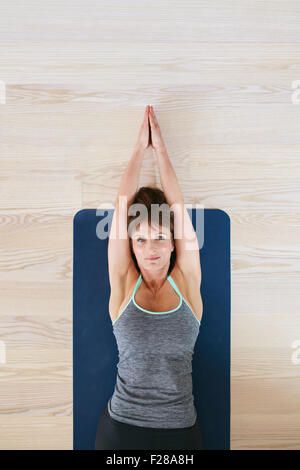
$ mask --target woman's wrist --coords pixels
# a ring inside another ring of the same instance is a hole
[[[135,145],[134,152],[135,153],[139,155],[142,155],[143,154],[145,150],[141,145],[142,144],[138,144],[138,143]]]
[[[157,146],[155,146],[155,149],[156,153],[160,154],[167,153],[166,147],[164,143],[161,144]]]

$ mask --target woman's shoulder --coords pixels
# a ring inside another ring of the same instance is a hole
[[[109,304],[109,310],[112,320],[114,320],[132,295],[140,275],[133,260],[132,261],[125,276],[117,278],[111,286],[111,292]],[[180,292],[192,305],[197,301],[195,289],[196,284],[193,282],[193,278],[190,273],[188,275],[182,271],[176,262],[168,275],[172,278]]]
[[[139,279],[140,273],[137,269],[135,264],[133,260],[130,264],[127,272],[123,279],[118,281],[117,285],[115,286],[113,290],[116,291],[120,290],[123,294],[124,297],[127,297],[131,292]],[[169,274],[176,284],[180,291],[181,290],[186,291],[188,284],[193,284],[193,278],[190,273],[188,275],[182,271],[178,265],[175,260],[175,264]]]

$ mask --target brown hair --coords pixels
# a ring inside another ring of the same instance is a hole
[[[151,221],[151,204],[159,204],[157,205],[166,204],[169,208],[168,212],[170,217],[170,229],[172,240],[174,244],[174,249],[171,254],[169,267],[168,272],[168,276],[174,266],[176,258],[176,247],[174,241],[174,212],[170,208],[167,202],[164,192],[160,189],[155,187],[149,186],[144,186],[139,188],[132,199],[131,204],[142,204],[146,207],[147,211],[147,217],[149,224]],[[132,239],[130,235],[129,238],[131,255],[135,264],[137,270],[140,271],[132,246]],[[128,215],[127,220],[127,230],[130,223],[141,216],[140,212],[136,215]],[[159,212],[159,220],[156,220],[161,227],[162,224],[162,214],[163,213]]]

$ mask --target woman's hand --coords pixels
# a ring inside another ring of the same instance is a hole
[[[150,125],[148,116],[149,114],[149,106],[146,106],[146,107],[142,124],[139,133],[138,139],[136,144],[136,148],[137,147],[143,151],[148,148],[151,143],[150,138]]]
[[[150,124],[151,138],[150,136],[151,142],[151,144],[155,151],[159,150],[165,147],[165,144],[162,137],[160,128],[156,117],[152,106],[150,106],[149,118]]]

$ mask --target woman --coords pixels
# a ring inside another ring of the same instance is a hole
[[[194,346],[199,332],[203,308],[200,291],[201,273],[198,242],[190,217],[184,206],[183,196],[165,147],[157,120],[152,107],[147,106],[135,150],[121,181],[112,222],[108,247],[108,260],[111,291],[109,309],[119,352],[118,372],[115,389],[99,418],[95,445],[95,449],[115,450],[140,449],[153,450],[202,449],[202,436],[192,393],[192,359]],[[144,151],[150,144],[156,152],[163,191],[157,188],[143,187],[137,191],[139,174]],[[160,213],[153,216],[154,204],[164,205],[163,222]],[[138,213],[132,211],[134,203],[147,210]],[[127,227],[124,237],[118,236],[120,227]],[[181,230],[174,235],[175,222]]]

